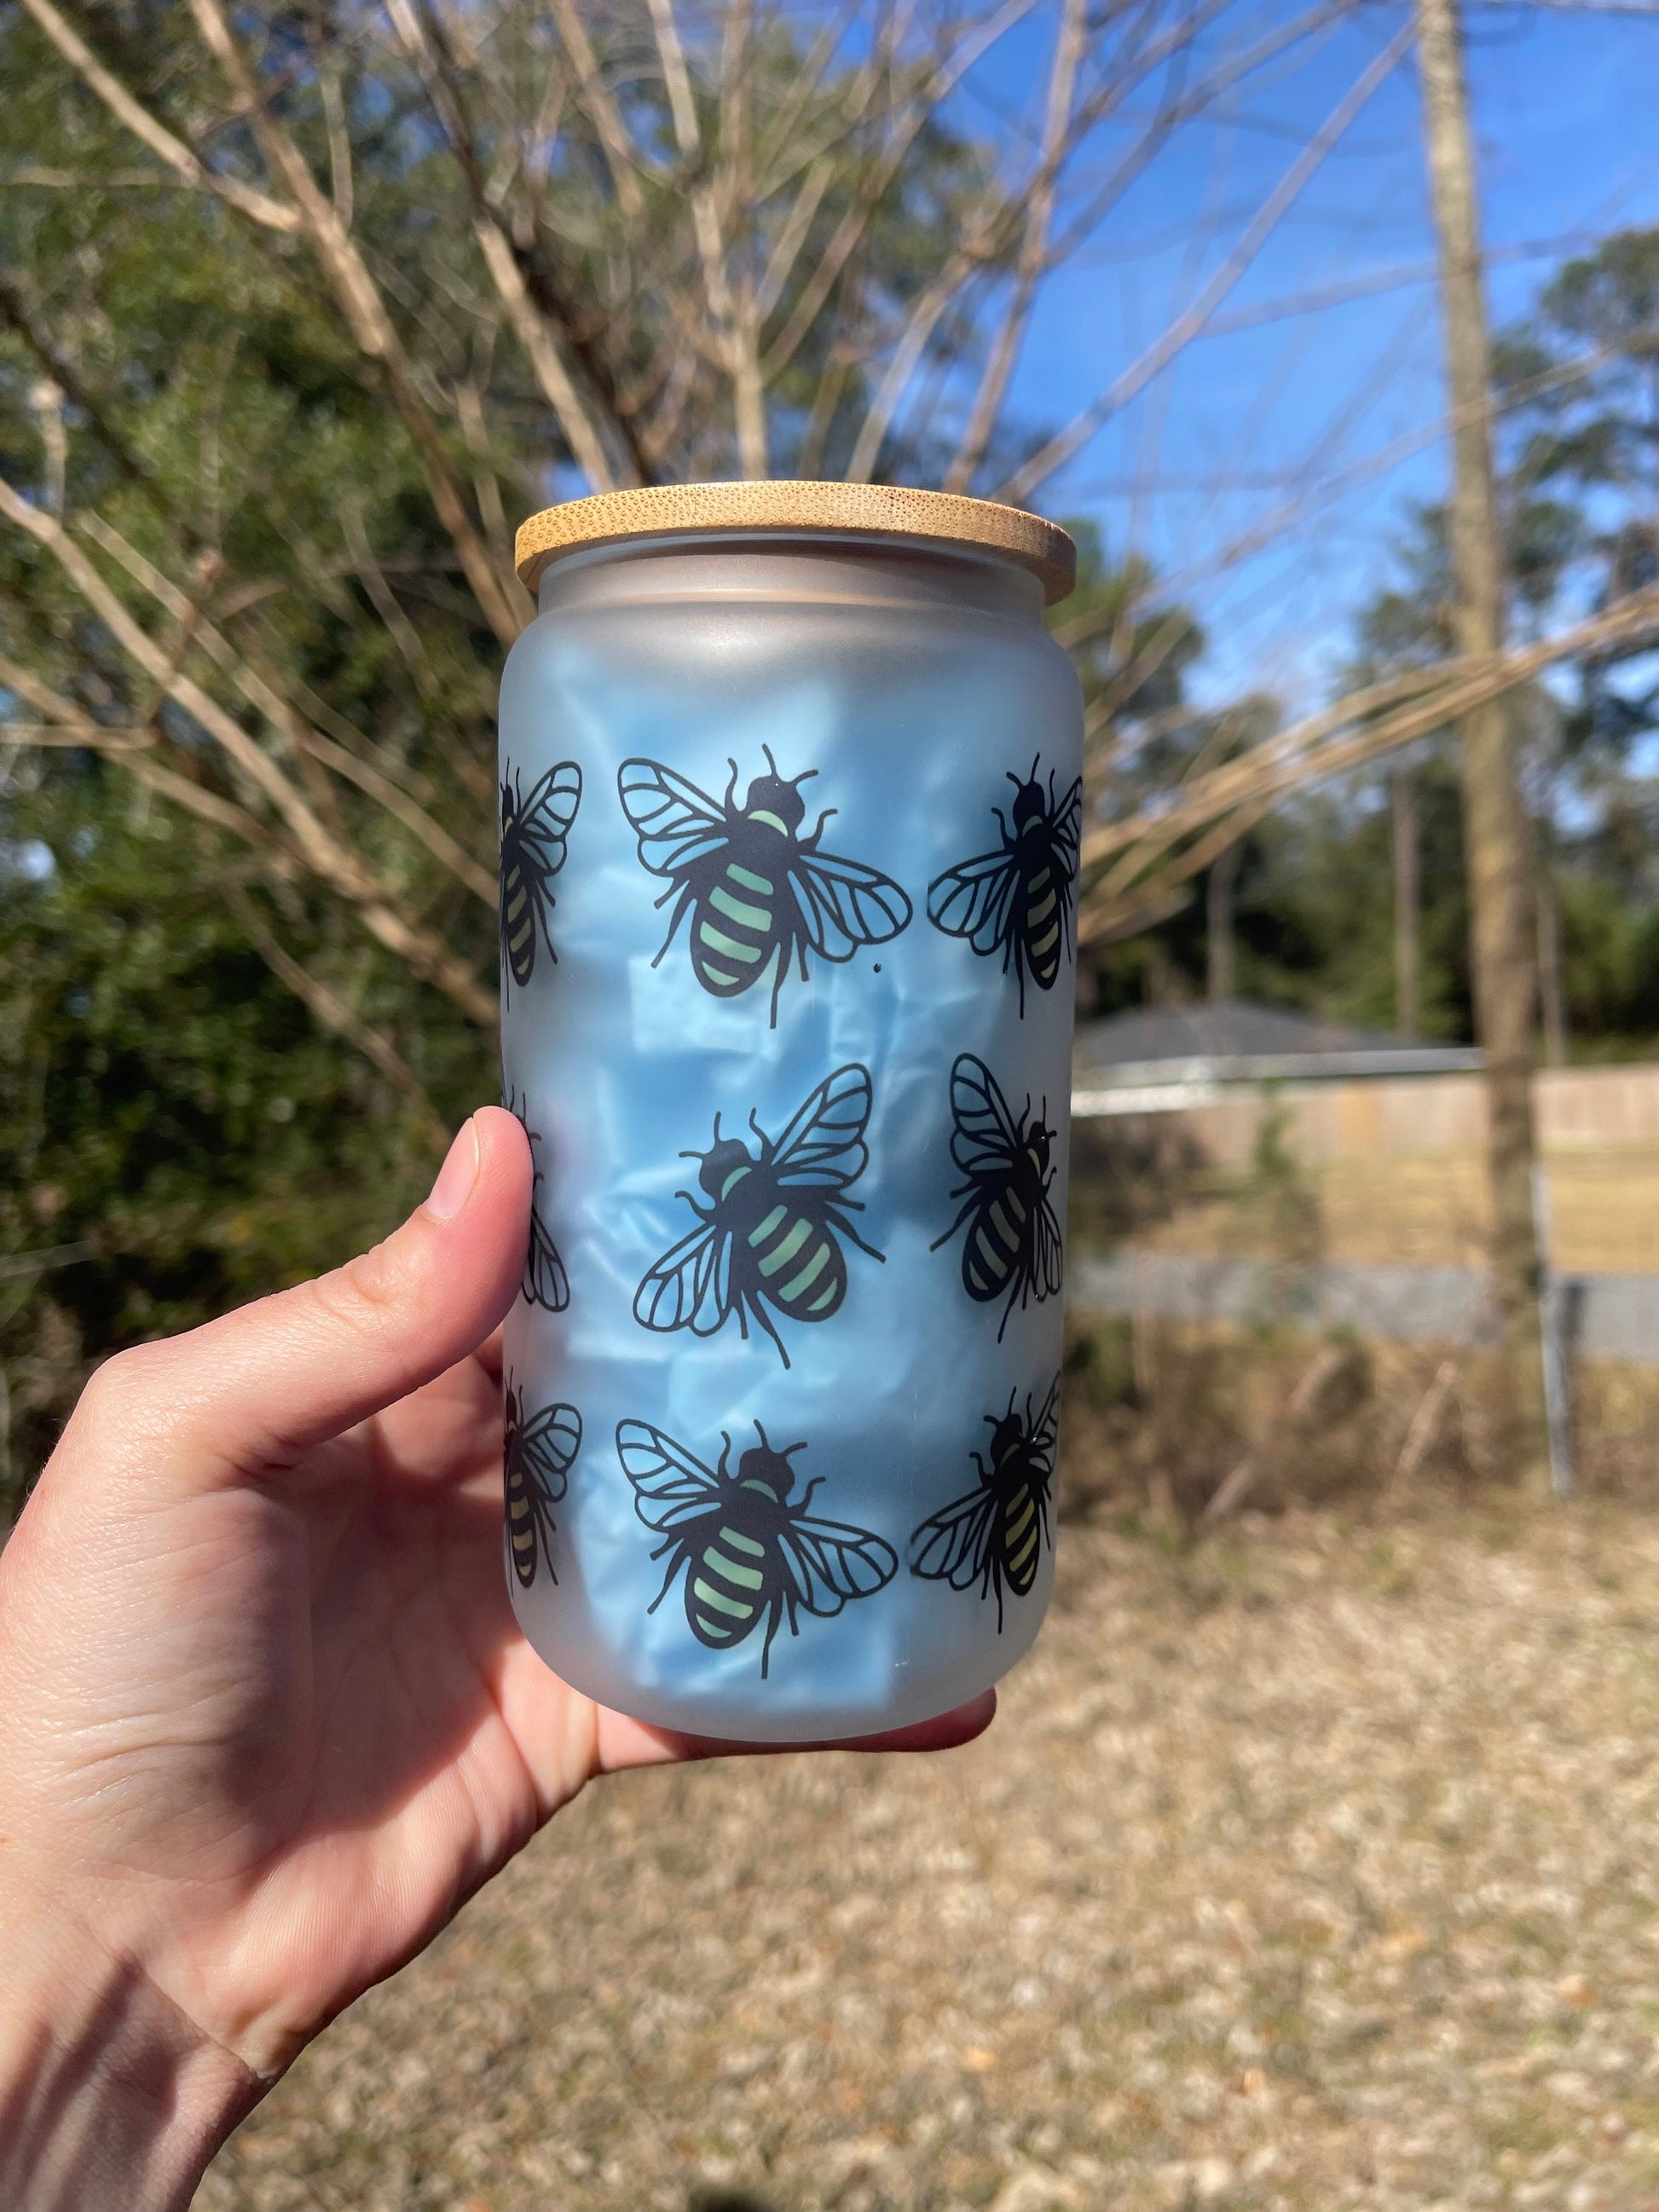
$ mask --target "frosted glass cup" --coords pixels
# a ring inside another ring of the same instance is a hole
[[[506,1335],[506,1567],[519,1622],[547,1663],[576,1689],[648,1723],[733,1739],[783,1742],[848,1736],[924,1720],[982,1691],[1030,1644],[1052,1585],[1081,758],[1079,690],[1042,611],[1071,584],[1071,541],[1033,516],[943,495],[825,485],[748,483],[606,495],[547,511],[520,532],[519,567],[540,609],[510,653],[501,695],[502,1044],[506,1099],[529,1131],[536,1172],[531,1250]]]

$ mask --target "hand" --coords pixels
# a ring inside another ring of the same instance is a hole
[[[360,1992],[403,1963],[592,1776],[712,1750],[601,1710],[550,1675],[516,1630],[501,1569],[499,1320],[514,1294],[526,1245],[532,1164],[517,1120],[489,1108],[462,1129],[424,1206],[383,1245],[338,1271],[175,1339],[121,1353],[94,1376],[0,1560],[0,2200],[13,2207],[184,2204],[222,2136],[319,2029]],[[966,1741],[989,1721],[993,1699],[878,1744],[921,1748]]]

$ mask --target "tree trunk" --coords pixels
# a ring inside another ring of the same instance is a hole
[[[1540,1271],[1533,1209],[1534,1133],[1532,1097],[1535,981],[1528,837],[1516,779],[1506,705],[1498,699],[1467,714],[1462,726],[1462,773],[1476,1024],[1486,1060],[1493,1224],[1492,1264],[1508,1369],[1507,1457],[1529,1488],[1547,1484],[1540,1309]],[[1468,101],[1456,0],[1414,0],[1428,167],[1438,241],[1445,348],[1454,423],[1454,482],[1450,518],[1459,651],[1472,657],[1495,654],[1503,644],[1503,578],[1491,434],[1490,368]]]
[[[1242,844],[1233,844],[1212,864],[1206,888],[1206,932],[1207,997],[1212,1003],[1232,998],[1235,988],[1234,937],[1234,895],[1242,858]]]
[[[1401,1036],[1417,1036],[1421,1030],[1420,936],[1420,860],[1413,776],[1411,767],[1404,758],[1397,756],[1390,768],[1390,785],[1394,913],[1395,1028]]]
[[[1544,1060],[1550,1067],[1566,1065],[1567,1021],[1560,944],[1560,921],[1547,825],[1540,824],[1540,849],[1536,869],[1536,914],[1539,985]]]

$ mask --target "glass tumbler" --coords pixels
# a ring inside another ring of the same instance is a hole
[[[745,483],[605,494],[548,510],[519,532],[518,569],[540,610],[508,657],[501,701],[502,1049],[506,1100],[528,1131],[536,1171],[530,1252],[506,1335],[506,1553],[510,1593],[526,1636],[571,1686],[647,1723],[726,1738],[782,1742],[850,1736],[932,1717],[993,1683],[1036,1635],[1052,1583],[1081,770],[1079,688],[1042,612],[1072,584],[1072,542],[1040,519],[978,501],[890,488]]]

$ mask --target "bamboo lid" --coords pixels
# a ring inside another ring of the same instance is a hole
[[[908,487],[779,480],[667,485],[592,495],[551,507],[526,520],[515,536],[515,561],[518,577],[532,592],[550,563],[577,550],[647,537],[737,530],[876,534],[995,550],[1037,576],[1048,605],[1066,597],[1075,582],[1076,550],[1072,538],[1055,525],[1027,512],[989,501]]]

